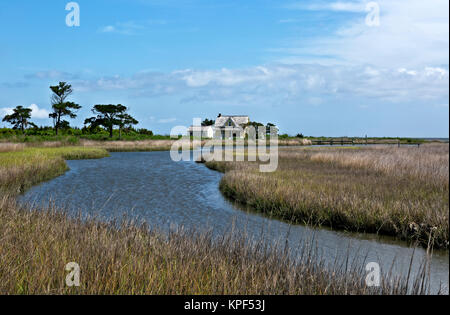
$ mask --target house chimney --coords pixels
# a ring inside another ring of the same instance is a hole
[[[220,112],[218,115],[219,118],[223,116],[222,115]]]

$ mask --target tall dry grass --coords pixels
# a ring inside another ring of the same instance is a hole
[[[101,148],[111,152],[115,152],[122,151],[120,152],[133,151],[162,151],[169,150],[175,141],[176,140],[154,140],[132,141],[101,141],[81,140],[79,145],[86,147],[92,147]]]
[[[283,248],[269,248],[261,243],[249,243],[245,238],[230,233],[218,239],[212,238],[210,234],[179,230],[164,234],[133,223],[101,223],[94,220],[70,219],[57,209],[33,209],[23,208],[7,197],[0,199],[0,294],[240,294],[420,294],[428,292],[426,267],[413,276],[415,280],[408,282],[406,278],[385,276],[379,289],[367,287],[364,280],[366,273],[363,262],[355,260],[348,263],[325,264],[313,246],[305,246],[299,261],[294,261]],[[70,262],[77,262],[81,270],[80,287],[69,288],[65,284],[66,275],[65,265]]]
[[[23,150],[25,147],[25,145],[24,144],[10,143],[1,143],[0,141],[0,153],[5,152],[14,152]]]
[[[278,170],[273,173],[259,173],[256,163],[240,162],[210,162],[205,164],[209,167],[226,173],[219,186],[225,195],[237,201],[248,205],[265,214],[297,223],[329,226],[335,229],[391,235],[410,241],[418,241],[424,246],[432,245],[439,248],[449,248],[449,198],[448,175],[448,145],[401,148],[321,148],[287,149],[280,150]]]
[[[6,152],[19,151],[28,148],[49,148],[72,147],[76,146],[90,148],[97,148],[109,151],[110,152],[128,152],[151,151],[167,151],[171,149],[173,145],[177,140],[152,140],[130,141],[100,141],[80,139],[76,139],[76,143],[65,141],[46,141],[19,143],[21,144],[5,142],[0,142],[0,152]],[[187,142],[192,147],[198,147],[202,142],[197,140],[193,141],[186,139],[179,143]]]
[[[425,144],[420,147],[388,147],[384,146],[369,148],[362,150],[345,150],[323,151],[312,154],[310,158],[314,161],[337,163],[344,166],[373,170],[382,172],[387,175],[406,178],[411,177],[424,181],[428,184],[432,184],[445,187],[449,182],[449,146],[444,144]]]

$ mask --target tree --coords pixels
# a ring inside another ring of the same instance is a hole
[[[14,129],[20,129],[24,134],[24,130],[27,128],[28,124],[30,124],[35,125],[28,121],[31,117],[31,115],[32,109],[28,108],[24,108],[23,106],[17,106],[14,110],[13,108],[13,113],[9,115],[4,116],[3,121],[12,124]]]
[[[130,115],[126,113],[122,113],[124,114],[120,114],[116,117],[118,118],[119,134],[119,139],[121,139],[122,130],[125,126],[129,126],[138,124],[139,122],[134,118]]]
[[[264,124],[257,122],[249,122],[243,126],[245,130],[248,127],[253,127],[254,129],[254,135],[253,132],[251,132],[248,135],[250,139],[255,140],[259,139],[259,134],[260,128],[265,127]]]
[[[50,86],[52,93],[51,100],[52,108],[53,112],[49,114],[49,117],[53,119],[55,130],[56,135],[58,135],[58,130],[62,127],[68,125],[68,121],[62,120],[63,117],[68,116],[72,119],[76,118],[77,116],[75,111],[81,108],[81,106],[75,103],[66,101],[67,97],[71,95],[73,91],[71,85],[64,82],[59,82],[59,84],[55,86]]]
[[[206,126],[213,126],[215,123],[215,121],[213,120],[206,119],[200,124],[205,127]]]
[[[89,124],[92,129],[98,126],[102,126],[109,131],[110,138],[114,137],[113,136],[113,130],[114,126],[119,126],[120,134],[123,127],[127,125],[131,125],[139,123],[133,117],[126,113],[127,107],[120,104],[116,105],[108,104],[110,105],[95,105],[92,112],[98,116],[86,119],[84,123]]]
[[[153,134],[154,136],[153,131],[143,128],[142,128],[138,130],[138,133],[142,135],[153,136]]]
[[[271,123],[268,123],[266,126],[266,134],[269,135],[273,136],[277,135],[279,130],[278,129],[275,124]]]
[[[243,127],[254,126],[257,131],[259,127],[264,127],[264,124],[257,122],[250,122],[248,123]]]

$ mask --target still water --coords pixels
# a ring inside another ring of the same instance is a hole
[[[390,238],[382,238],[372,235],[338,232],[325,229],[313,229],[299,225],[294,225],[271,219],[241,208],[226,200],[221,194],[218,187],[222,174],[208,169],[204,165],[191,162],[173,162],[170,158],[169,152],[137,152],[133,153],[111,153],[110,157],[97,160],[87,160],[67,161],[70,171],[57,178],[34,187],[21,197],[21,201],[46,206],[50,201],[74,214],[81,213],[106,220],[126,218],[145,222],[159,229],[169,229],[177,226],[211,231],[217,235],[230,232],[231,229],[244,233],[250,238],[276,244],[286,244],[286,238],[290,248],[294,253],[302,244],[302,240],[314,239],[323,257],[331,262],[350,253],[355,257],[367,257],[365,262],[378,262],[383,270],[389,270],[395,260],[395,274],[406,273],[414,250],[403,243]],[[448,293],[449,271],[449,261],[448,252],[434,252],[431,268],[431,280],[434,290],[442,284]],[[415,249],[414,268],[418,268],[426,252],[422,249]]]

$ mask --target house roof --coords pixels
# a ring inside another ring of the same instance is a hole
[[[218,117],[215,122],[215,127],[225,127],[226,123],[231,119],[231,120],[235,126],[237,126],[241,127],[246,124],[249,123],[249,116],[241,115],[232,115],[234,116],[228,115],[223,115],[219,117]]]

